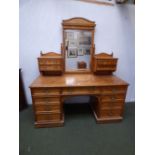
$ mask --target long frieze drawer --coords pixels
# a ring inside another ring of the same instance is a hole
[[[112,94],[113,93],[125,93],[127,88],[126,86],[109,86],[105,87],[102,87],[101,89],[101,93],[106,93],[104,94],[108,93]]]
[[[62,69],[62,65],[39,65],[40,72],[41,71],[61,71]]]
[[[64,88],[62,92],[63,95],[70,95],[74,94],[72,95],[77,94],[99,94],[100,92],[100,90],[95,87],[77,87],[73,88],[75,87],[71,87],[69,88]]]
[[[111,117],[118,116],[122,116],[122,109],[121,108],[118,108],[114,109],[108,109],[100,110],[99,113],[99,117]]]
[[[58,65],[62,64],[62,60],[60,59],[44,58],[38,58],[39,64],[42,65],[51,65],[49,64],[53,65],[57,65],[58,63]]]
[[[59,103],[47,104],[41,103],[43,104],[35,104],[35,110],[39,112],[40,111],[48,111],[57,112],[61,112],[61,106],[60,101]]]
[[[60,89],[58,88],[34,88],[30,91],[33,93],[31,94],[35,96],[35,95],[37,96],[40,95],[38,96],[43,95],[53,95],[60,94]]]
[[[56,97],[37,97],[33,98],[34,104],[38,104],[42,103],[47,104],[52,103],[56,103],[60,102],[60,97],[54,96]]]
[[[60,121],[62,117],[61,118],[62,114],[60,113],[38,113],[35,115],[36,121],[40,122],[45,121]]]
[[[114,94],[116,95],[113,94],[111,95],[103,95],[101,98],[101,102],[109,101],[112,102],[123,100],[125,99],[125,94]]]

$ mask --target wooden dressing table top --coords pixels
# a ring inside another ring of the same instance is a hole
[[[128,85],[128,83],[127,83],[121,79],[116,76],[112,75],[102,76],[97,76],[93,74],[65,74],[61,76],[44,76],[40,75],[30,86],[30,88],[41,87],[72,87],[89,86],[107,86],[124,85]]]

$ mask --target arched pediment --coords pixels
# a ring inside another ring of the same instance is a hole
[[[62,24],[64,28],[69,27],[67,28],[74,27],[93,27],[93,29],[96,25],[94,21],[91,21],[87,19],[80,17],[74,17],[76,18],[72,18],[64,20],[63,20]]]

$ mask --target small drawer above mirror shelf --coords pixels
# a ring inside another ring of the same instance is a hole
[[[39,58],[38,56],[38,61],[39,71],[44,75],[61,75],[63,73],[63,69],[64,65],[63,64],[63,60],[62,55],[54,52],[49,52],[45,54],[44,55],[41,51],[40,56]]]
[[[93,66],[93,70],[94,74],[109,75],[111,75],[115,70],[116,72],[117,65],[117,61],[118,59],[113,57],[113,53],[111,54],[103,53],[98,54],[94,55],[94,59],[93,64],[94,62]]]

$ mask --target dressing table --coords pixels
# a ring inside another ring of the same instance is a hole
[[[35,127],[50,127],[63,126],[64,122],[64,118],[63,105],[65,99],[75,96],[79,96],[88,95],[93,98],[91,105],[96,121],[100,123],[115,121],[119,121],[123,119],[123,115],[125,99],[128,86],[128,83],[117,77],[113,75],[113,72],[116,71],[118,59],[113,57],[113,54],[101,53],[95,55],[94,34],[95,26],[95,22],[82,18],[72,18],[67,20],[63,20],[62,24],[63,28],[63,42],[61,45],[61,53],[59,54],[55,52],[40,53],[40,57],[38,59],[38,64],[40,75],[30,86],[31,93],[32,97],[34,114],[35,118]]]

